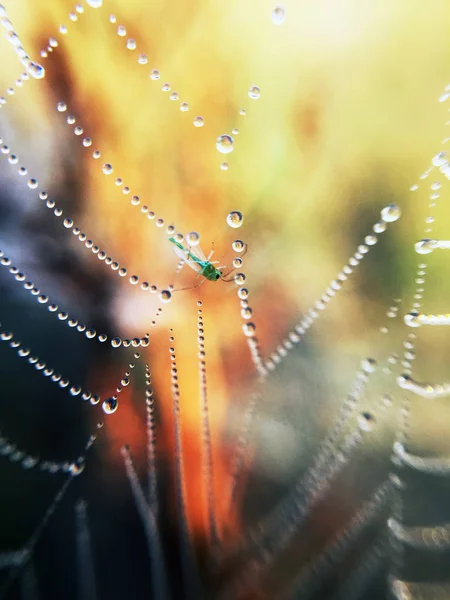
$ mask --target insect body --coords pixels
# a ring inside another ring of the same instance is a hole
[[[222,278],[222,272],[214,266],[214,263],[210,261],[212,255],[212,251],[207,259],[199,247],[192,247],[188,249],[171,237],[168,240],[174,244],[174,251],[183,261],[200,275],[210,281],[216,281]]]

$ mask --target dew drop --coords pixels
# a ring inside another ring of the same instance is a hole
[[[199,244],[200,240],[200,236],[198,232],[194,231],[187,233],[185,237],[186,243],[190,246],[196,246]]]
[[[153,80],[159,80],[160,78],[160,73],[157,69],[153,69],[150,74],[150,78]]]
[[[185,112],[189,110],[189,106],[187,102],[182,102],[180,105],[180,111]]]
[[[438,153],[433,157],[431,163],[432,161],[433,166],[439,167],[445,164],[446,162],[446,152],[442,151]]]
[[[113,171],[113,169],[112,165],[107,163],[108,164],[104,164],[102,169],[104,174],[110,175]]]
[[[371,413],[367,412],[362,412],[358,417],[358,424],[361,430],[366,431],[368,431],[367,432],[372,430],[376,422],[374,417]]]
[[[256,325],[255,327],[254,323],[244,323],[242,327],[244,334],[248,337],[252,337],[254,336],[256,331]]]
[[[227,224],[231,227],[234,228],[240,228],[243,222],[243,216],[240,212],[236,211],[231,211],[228,215],[226,219]]]
[[[223,171],[227,171],[229,166],[227,162],[222,162],[220,165],[220,169]]]
[[[259,99],[261,94],[260,92],[260,88],[258,86],[254,85],[252,86],[251,86],[248,92],[248,96],[252,99]]]
[[[105,400],[102,405],[102,408],[106,415],[107,414],[112,414],[117,411],[118,406],[118,402],[117,398],[113,397],[112,397]]]
[[[103,2],[103,0],[86,0],[87,4],[93,8],[98,8],[102,6]]]
[[[223,154],[227,154],[232,152],[234,148],[234,139],[230,135],[226,134],[221,134],[217,139],[216,143],[216,147],[219,152]]]
[[[57,103],[57,110],[60,112],[65,112],[67,110],[67,106],[66,103],[61,101]]]
[[[39,64],[34,62],[30,62],[26,67],[29,74],[36,79],[41,79],[45,77],[45,71],[44,67]]]
[[[204,120],[202,116],[196,116],[193,121],[193,125],[198,128],[203,127],[204,125]]]
[[[69,466],[68,470],[69,474],[73,476],[77,476],[81,474],[84,470],[85,466],[85,463],[79,463],[81,464],[73,463]]]
[[[285,9],[283,5],[278,5],[273,9],[272,14],[272,20],[273,24],[277,25],[281,25],[285,20]]]
[[[171,300],[172,296],[170,291],[168,290],[162,290],[159,294],[160,301],[164,303],[169,303]]]
[[[237,253],[243,252],[245,245],[243,241],[241,240],[236,240],[232,242],[232,248],[235,252],[239,252]]]
[[[397,221],[401,215],[401,208],[394,204],[390,204],[385,207],[381,210],[381,217],[384,221],[388,223]]]
[[[376,369],[377,364],[375,359],[371,358],[367,358],[362,361],[361,366],[362,370],[366,373],[373,373]]]
[[[411,311],[411,312],[405,315],[404,317],[404,321],[407,326],[415,328],[420,327],[421,324],[419,318],[419,313],[416,311]]]

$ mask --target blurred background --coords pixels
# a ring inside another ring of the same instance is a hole
[[[180,382],[187,511],[196,546],[203,557],[207,529],[203,496],[201,423],[198,386],[197,299],[204,302],[205,337],[217,515],[232,540],[264,514],[306,468],[353,380],[362,358],[400,354],[407,334],[401,316],[412,308],[417,260],[413,244],[422,237],[434,173],[419,179],[446,140],[449,103],[437,103],[449,79],[450,9],[447,2],[326,0],[285,1],[285,21],[277,27],[272,20],[273,1],[109,1],[96,11],[84,3],[84,14],[64,0],[3,2],[28,54],[47,69],[44,80],[31,80],[7,93],[23,70],[12,47],[3,35],[0,40],[0,91],[8,101],[0,110],[0,135],[20,159],[17,166],[0,161],[0,245],[13,264],[64,310],[98,331],[129,338],[150,334],[150,346],[139,351],[151,370],[156,399],[159,471],[168,507],[164,522],[168,560],[179,564],[172,542],[176,527],[172,507],[173,429],[168,329],[173,327]],[[79,487],[70,493],[86,496],[99,531],[94,531],[98,571],[107,570],[111,559],[120,566],[115,578],[101,578],[104,598],[139,598],[148,584],[144,575],[130,583],[130,573],[138,572],[145,549],[118,449],[130,443],[139,469],[145,469],[145,408],[142,369],[121,395],[119,411],[109,417],[71,397],[18,359],[6,346],[1,348],[0,431],[30,453],[54,460],[75,459],[99,419],[106,423]],[[157,318],[159,299],[111,271],[65,229],[37,196],[44,189],[83,232],[131,273],[162,288],[195,286],[195,273],[186,267],[176,276],[177,259],[167,239],[168,225],[183,233],[198,230],[205,255],[213,247],[222,265],[232,263],[231,241],[240,238],[249,245],[243,266],[262,356],[267,359],[320,296],[379,219],[384,205],[399,204],[403,218],[389,226],[305,338],[268,380],[255,419],[255,436],[250,448],[254,461],[231,519],[226,500],[230,463],[256,377],[244,335],[235,284],[221,281],[174,293]],[[90,340],[56,319],[4,270],[0,273],[2,325],[59,372],[105,398],[113,393],[133,353]],[[1,468],[1,548],[10,550],[25,543],[63,478],[21,470],[3,458]],[[72,568],[73,502],[66,502],[44,546],[54,559],[40,559],[47,597],[71,597],[66,571]],[[370,472],[355,467],[327,514],[334,527],[367,486],[372,488],[386,465],[393,433],[385,417],[366,452],[375,465]],[[414,374],[419,380],[444,381],[448,376],[449,337],[443,330],[420,332]],[[412,414],[413,442],[430,452],[445,452],[448,410],[443,399],[429,408],[419,402]],[[450,289],[446,252],[434,252],[428,264],[424,312],[446,312]],[[403,370],[399,363],[378,377],[363,402],[372,410],[380,393],[395,390],[395,375]],[[443,183],[432,236],[446,239],[448,183]],[[160,229],[129,202],[134,193],[165,223]],[[234,152],[223,156],[215,148],[218,135],[233,134]],[[233,231],[225,223],[231,209],[244,214],[244,226]],[[284,585],[286,574],[279,568],[269,594]],[[39,55],[51,38],[58,42],[46,58]],[[398,318],[386,318],[387,309],[399,305]],[[28,176],[39,180],[39,190],[26,187]],[[247,95],[252,85],[261,88],[258,100]],[[20,164],[29,169],[26,178],[16,175]],[[105,176],[101,166],[112,163],[114,172]],[[67,103],[67,112],[56,111],[58,101]],[[81,144],[84,135],[93,139],[90,148]],[[149,78],[153,68],[161,72],[158,80]],[[74,135],[74,126],[83,126],[83,136]],[[135,40],[137,49],[127,49],[127,39]],[[56,579],[51,564],[62,569]],[[202,128],[192,122],[201,115]],[[120,24],[127,33],[116,35]]]

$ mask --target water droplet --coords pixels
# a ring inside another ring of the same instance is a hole
[[[431,163],[432,161],[433,166],[439,167],[443,165],[447,162],[446,159],[446,152],[442,151],[438,153],[433,157]]]
[[[174,91],[170,94],[170,100],[175,101],[177,101],[179,99],[179,95],[178,92]]]
[[[226,219],[227,224],[231,227],[234,228],[240,228],[243,222],[243,216],[240,212],[236,211],[231,211],[228,215]]]
[[[113,168],[112,165],[107,163],[108,164],[104,164],[102,169],[104,174],[108,174],[108,175],[112,173],[113,172]]]
[[[171,90],[171,88],[170,84],[166,82],[167,83],[164,83],[161,89],[163,90],[161,91],[167,92]]]
[[[419,313],[416,311],[411,311],[411,312],[405,315],[404,317],[404,321],[407,326],[412,327],[420,327],[421,324],[419,318]]]
[[[401,215],[401,208],[394,204],[390,204],[385,207],[381,210],[381,217],[384,221],[388,223],[397,221]]]
[[[127,40],[126,45],[127,49],[131,50],[135,50],[137,46],[136,42],[135,40],[130,38],[130,39]]]
[[[153,80],[159,80],[160,78],[160,73],[157,69],[153,69],[150,74],[150,78]]]
[[[249,337],[253,337],[255,334],[256,330],[256,326],[252,322],[243,324],[242,328],[245,335],[245,336]]]
[[[112,414],[117,411],[118,406],[118,402],[117,398],[113,397],[112,397],[105,400],[102,405],[102,408],[106,415],[107,414]]]
[[[102,6],[103,2],[103,0],[86,0],[87,4],[93,8],[98,8]]]
[[[199,128],[204,126],[204,120],[202,116],[196,116],[193,121],[194,126]]]
[[[223,171],[227,171],[229,166],[227,162],[222,162],[220,165],[220,169]]]
[[[245,283],[246,277],[244,273],[238,273],[234,276],[234,280],[237,285],[242,285]]]
[[[30,75],[36,79],[41,79],[45,77],[45,71],[44,67],[37,63],[31,61],[27,66],[27,70]]]
[[[189,106],[187,102],[182,102],[180,105],[180,111],[185,112],[189,110]]]
[[[248,96],[252,99],[259,99],[261,94],[260,92],[260,88],[258,86],[254,85],[252,86],[251,86],[248,92]]]
[[[68,471],[72,477],[76,477],[77,475],[81,475],[81,474],[84,470],[84,461],[83,463],[77,464],[78,463],[73,463],[69,466]]]
[[[367,412],[362,412],[358,417],[358,423],[359,427],[364,431],[368,431],[367,432],[372,430],[376,422],[374,417],[371,413]]]
[[[65,112],[67,110],[67,106],[66,103],[61,101],[57,103],[57,110],[60,112]]]
[[[168,290],[162,290],[159,294],[160,301],[164,303],[168,303],[171,301],[172,295],[171,297],[171,292]]]
[[[216,143],[216,147],[219,152],[223,154],[227,154],[232,152],[234,148],[234,139],[230,135],[226,134],[221,134],[217,139]]]
[[[415,244],[415,249],[418,254],[430,254],[435,249],[436,245],[436,240],[426,239],[421,240]]]
[[[199,244],[200,240],[200,236],[198,232],[192,231],[194,232],[189,232],[185,237],[186,243],[190,246],[196,246]]]
[[[272,22],[276,25],[281,25],[285,20],[285,9],[283,5],[278,5],[273,9],[272,14]]]
[[[241,240],[236,240],[232,242],[232,248],[235,252],[239,252],[237,253],[243,252],[245,245],[243,241]]]
[[[367,358],[362,361],[361,366],[362,370],[366,373],[371,373],[375,372],[377,364],[375,359],[371,358]]]

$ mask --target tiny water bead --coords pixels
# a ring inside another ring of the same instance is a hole
[[[254,85],[252,86],[251,86],[248,92],[248,96],[252,99],[259,99],[261,94],[260,89],[258,86]],[[243,114],[242,111],[241,114]]]
[[[282,5],[278,5],[273,9],[272,14],[272,21],[274,25],[280,25],[284,23],[286,14],[285,7]]]
[[[105,400],[102,405],[102,408],[105,414],[112,414],[117,411],[118,406],[118,402],[117,398],[113,396]]]
[[[240,253],[241,251],[242,253],[245,248],[245,245],[243,241],[241,240],[236,240],[232,242],[232,249],[236,252]]]
[[[226,219],[227,224],[231,227],[234,228],[238,228],[242,226],[243,222],[243,216],[240,212],[236,211],[231,211],[228,215]]]
[[[190,246],[196,246],[199,244],[200,240],[200,236],[198,232],[194,231],[187,233],[185,237],[186,243]]]
[[[217,139],[216,143],[216,147],[219,152],[223,154],[227,154],[232,152],[234,148],[234,139],[230,135],[226,134],[221,134]]]
[[[358,417],[358,424],[361,430],[368,432],[372,430],[376,423],[376,421],[374,417],[371,413],[367,412],[362,412]]]
[[[193,125],[198,128],[203,127],[204,125],[204,118],[201,116],[196,116],[193,121]]]
[[[32,61],[28,62],[26,67],[27,71],[33,78],[37,79],[41,79],[45,77],[45,70],[43,66],[39,64]]]
[[[401,209],[395,204],[391,204],[384,207],[381,211],[381,218],[387,223],[396,222],[401,216]]]
[[[165,303],[169,303],[171,300],[172,296],[170,291],[168,290],[162,290],[159,294],[159,298],[161,302]]]
[[[103,2],[103,0],[86,0],[87,4],[91,7],[94,8],[98,8],[102,6]]]
[[[432,253],[433,251],[436,247],[436,240],[433,240],[428,238],[426,239],[421,240],[415,244],[415,250],[418,254],[422,254],[423,255]]]
[[[180,111],[185,112],[189,110],[189,106],[187,102],[182,102],[180,105]]]

